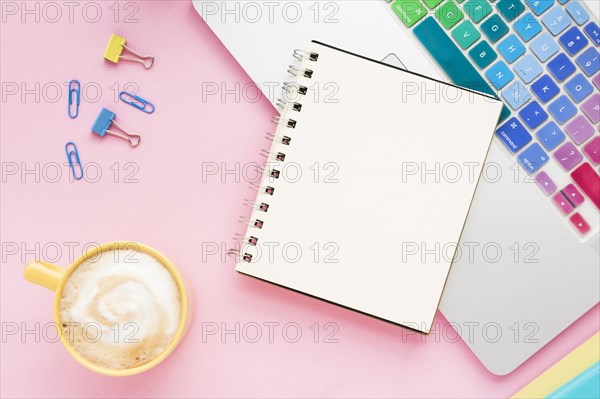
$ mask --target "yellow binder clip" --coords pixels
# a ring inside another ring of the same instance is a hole
[[[109,41],[104,54],[104,58],[114,63],[118,63],[120,59],[131,61],[139,62],[144,65],[145,68],[149,69],[153,64],[154,60],[154,56],[150,55],[142,55],[138,53],[126,46],[126,39],[123,37],[113,34],[112,34]],[[127,56],[122,55],[124,50],[128,51],[138,57],[138,58]]]

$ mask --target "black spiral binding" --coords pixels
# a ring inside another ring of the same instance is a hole
[[[241,216],[238,221],[247,226],[246,234],[237,233],[233,236],[237,247],[227,251],[227,255],[234,257],[238,261],[252,262],[253,255],[242,250],[245,245],[256,246],[259,240],[251,229],[258,230],[262,229],[265,223],[262,219]],[[244,200],[244,205],[267,214],[270,204],[258,198],[261,194],[270,196],[274,195],[275,187],[268,185],[253,184],[249,187],[257,193],[257,200]],[[284,162],[286,157],[285,153],[278,151],[262,149],[260,154],[266,158],[265,165],[261,169],[262,174],[268,172],[267,166],[269,161],[276,162]],[[309,88],[297,83],[291,82],[286,82],[283,89],[288,96],[292,93],[296,97],[306,95]],[[290,110],[294,112],[301,112],[303,105],[295,100],[278,99],[276,103],[277,107],[284,111]],[[289,130],[295,129],[298,123],[294,118],[285,118],[288,112],[282,112],[282,116],[277,115],[272,118],[272,122],[278,125],[282,124]],[[311,62],[317,62],[319,56],[317,53],[301,50],[294,50],[293,57],[301,62],[307,60]],[[302,67],[295,65],[290,65],[287,72],[297,77],[301,76],[311,79],[314,73],[312,69]],[[267,132],[266,139],[287,146],[291,145],[292,137],[283,134]],[[273,168],[269,173],[273,179],[279,179],[281,171]]]

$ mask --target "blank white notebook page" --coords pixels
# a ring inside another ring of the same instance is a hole
[[[299,76],[295,81],[308,89],[305,95],[299,95],[292,101],[301,104],[300,112],[289,107],[282,111],[283,122],[278,125],[271,154],[285,153],[284,162],[270,161],[261,184],[276,189],[271,196],[260,189],[256,202],[269,204],[266,212],[256,208],[246,216],[263,221],[262,229],[249,226],[246,236],[259,238],[256,246],[244,245],[240,252],[252,254],[251,262],[239,261],[236,270],[340,305],[424,332],[430,330],[451,264],[454,244],[458,242],[502,106],[500,102],[489,97],[451,86],[312,41],[306,50],[319,55],[315,62],[305,57],[296,66],[312,70],[312,77]],[[273,169],[281,171],[278,180],[269,175]],[[291,138],[288,146],[281,143],[282,135]],[[288,118],[296,121],[295,128],[287,127]],[[423,252],[437,249],[438,255]]]

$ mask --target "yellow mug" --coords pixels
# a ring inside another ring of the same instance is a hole
[[[62,323],[60,319],[60,302],[65,284],[75,269],[83,262],[96,257],[105,251],[116,250],[134,250],[146,253],[156,259],[170,272],[174,279],[181,295],[181,312],[179,324],[174,337],[165,350],[158,356],[146,363],[137,367],[126,369],[112,369],[101,367],[86,359],[71,346],[64,333],[60,334],[61,340],[69,353],[81,364],[89,369],[98,373],[110,376],[128,376],[144,372],[158,365],[171,353],[184,337],[189,323],[189,297],[185,282],[174,266],[166,257],[156,250],[143,244],[135,242],[116,241],[103,244],[89,250],[73,263],[70,267],[66,269],[44,261],[32,261],[27,263],[24,270],[24,276],[26,280],[47,288],[55,292],[54,309],[54,320],[59,330]]]

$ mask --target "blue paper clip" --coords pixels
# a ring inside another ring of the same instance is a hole
[[[133,94],[126,91],[120,91],[119,97],[123,102],[132,106],[148,114],[152,114],[155,110],[155,106],[151,103],[138,96]]]
[[[107,133],[114,136],[128,141],[131,145],[131,146],[135,147],[139,144],[141,140],[141,136],[136,134],[131,134],[124,130],[115,120],[116,114],[113,112],[103,107],[91,129],[95,133],[102,137],[104,137]],[[113,131],[109,130],[113,124],[121,130],[121,132]]]
[[[79,155],[78,150],[74,142],[68,142],[65,146],[65,148],[68,160],[73,176],[77,180],[81,180],[83,177],[83,170]],[[75,165],[77,165],[79,173],[78,174]]]
[[[69,84],[69,92],[68,111],[68,115],[74,120],[78,115],[80,102],[80,98],[81,86],[79,80],[71,80]],[[75,114],[72,113],[73,104],[75,104]]]

